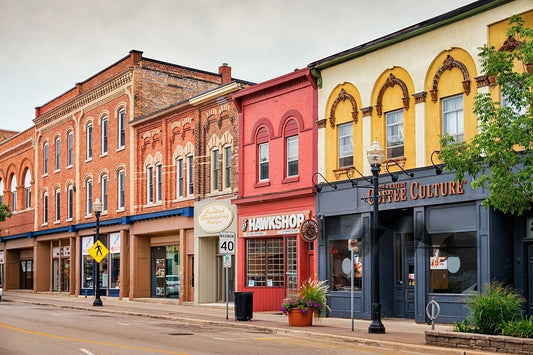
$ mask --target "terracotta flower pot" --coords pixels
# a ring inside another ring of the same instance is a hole
[[[287,313],[288,314],[289,326],[300,326],[298,327],[307,326],[312,326],[313,316],[313,311],[310,311],[306,313],[302,313],[300,310],[294,309],[296,310],[292,310]]]

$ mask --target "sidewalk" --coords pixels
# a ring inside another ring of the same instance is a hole
[[[436,354],[488,354],[481,352],[465,349],[444,348],[425,345],[425,331],[432,328],[426,324],[416,324],[413,320],[397,319],[382,319],[386,330],[385,334],[368,334],[369,320],[354,319],[354,330],[352,333],[352,320],[343,318],[322,318],[311,327],[289,327],[286,316],[279,312],[253,312],[253,321],[239,321],[235,320],[233,304],[229,303],[228,319],[226,319],[226,304],[213,304],[196,306],[184,305],[179,305],[177,300],[153,298],[129,300],[110,297],[102,297],[103,307],[93,307],[94,296],[71,296],[67,294],[55,293],[34,293],[30,291],[14,290],[5,291],[1,302],[17,302],[110,313],[148,317],[181,321],[191,323],[205,323],[230,327],[251,328],[268,333],[305,336],[386,348],[406,352],[416,352]],[[445,331],[451,329],[450,325],[436,325],[434,330]]]

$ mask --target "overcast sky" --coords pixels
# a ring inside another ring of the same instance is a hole
[[[290,72],[315,61],[473,2],[473,0],[204,0],[0,0],[0,129],[20,131],[32,126],[36,107],[44,104],[127,55],[131,49],[143,51],[143,56],[150,58],[216,73],[223,62],[232,66],[232,77],[258,83]]]

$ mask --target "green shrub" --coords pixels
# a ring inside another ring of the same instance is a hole
[[[464,322],[454,324],[457,331],[465,331],[486,334],[501,334],[504,324],[520,319],[523,316],[522,305],[525,301],[521,295],[509,287],[505,287],[500,283],[494,282],[489,285],[487,285],[482,293],[474,293],[467,301],[467,309],[469,313]]]
[[[502,334],[505,335],[523,338],[533,338],[533,315],[529,318],[524,318],[508,322],[504,322],[502,329]]]

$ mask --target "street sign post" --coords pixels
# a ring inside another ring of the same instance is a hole
[[[222,254],[235,254],[235,233],[233,232],[220,232],[219,235],[219,253]]]
[[[95,262],[99,263],[106,257],[109,252],[109,251],[100,240],[98,240],[89,248],[88,253],[97,261]]]

